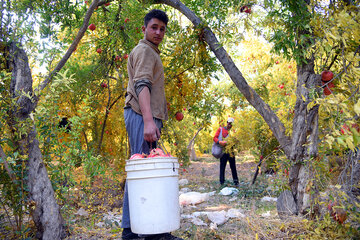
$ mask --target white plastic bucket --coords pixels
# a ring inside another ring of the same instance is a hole
[[[131,228],[134,233],[141,234],[154,234],[170,232],[180,228],[180,212],[179,199],[178,172],[179,165],[176,157],[156,157],[155,158],[135,159],[127,160],[125,168],[127,175],[128,194],[129,202]]]

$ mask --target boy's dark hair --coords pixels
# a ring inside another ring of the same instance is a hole
[[[165,23],[166,26],[169,20],[167,14],[163,11],[158,9],[154,9],[145,15],[144,19],[144,23],[145,27],[146,27],[149,21],[153,18],[159,19],[160,20]]]

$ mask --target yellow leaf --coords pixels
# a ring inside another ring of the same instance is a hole
[[[331,150],[332,146],[332,145],[334,141],[334,137],[330,136],[327,136],[326,141],[325,139],[326,143],[328,143]]]
[[[283,231],[285,229],[285,225],[283,224],[280,226],[280,230]]]
[[[352,138],[351,137],[347,137],[346,139],[345,137],[345,141],[348,146],[351,150],[354,150],[355,148],[354,143],[353,145]]]
[[[360,116],[360,98],[358,101],[354,106],[354,110],[358,116],[359,114]]]
[[[331,37],[327,39],[331,40],[330,39],[330,38],[333,39],[337,40],[338,38],[338,37],[334,35],[330,32],[326,33],[329,34],[327,35]]]
[[[311,101],[307,106],[307,109],[308,111],[317,104],[315,101]]]

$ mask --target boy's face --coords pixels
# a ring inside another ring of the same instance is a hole
[[[146,40],[150,41],[151,42],[157,46],[160,44],[164,37],[165,31],[166,31],[166,27],[165,23],[160,20],[156,18],[152,18],[148,23],[146,27],[144,26],[142,26],[142,30],[144,34]]]

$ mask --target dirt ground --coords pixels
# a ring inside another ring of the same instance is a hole
[[[179,172],[179,180],[184,179],[188,179],[188,184],[179,187],[181,191],[184,187],[190,191],[203,193],[216,192],[206,201],[195,205],[183,206],[181,209],[181,227],[172,234],[186,239],[199,240],[222,239],[226,240],[239,239],[257,239],[267,239],[268,233],[265,233],[266,229],[261,228],[265,226],[272,229],[278,227],[280,222],[277,216],[275,202],[263,202],[259,200],[265,196],[272,196],[271,191],[267,190],[268,186],[269,178],[260,175],[254,185],[250,184],[257,164],[251,155],[243,154],[237,157],[237,170],[240,184],[237,188],[239,193],[228,196],[219,195],[219,191],[224,187],[233,187],[232,177],[229,165],[227,165],[225,177],[226,179],[225,186],[220,186],[219,181],[219,160],[215,159],[210,155],[203,155],[186,167],[180,167]],[[112,225],[105,227],[98,227],[97,222],[102,220],[99,218],[93,220],[92,230],[89,225],[76,218],[77,226],[73,229],[72,236],[68,238],[72,240],[79,239],[121,239],[121,230],[118,226]],[[240,218],[230,218],[223,224],[214,227],[213,223],[205,216],[198,217],[205,224],[200,226],[195,224],[189,219],[184,217],[194,213],[207,212],[227,211],[230,209],[235,209],[240,210],[245,216]],[[121,214],[121,208],[117,213],[115,209],[111,212],[115,214]],[[262,216],[266,212],[266,217]],[[79,227],[82,223],[84,227]]]
[[[179,179],[187,179],[190,183],[184,187],[190,188],[191,191],[206,192],[216,191],[215,195],[210,197],[208,201],[202,203],[195,206],[186,206],[182,208],[182,214],[187,215],[194,212],[211,211],[219,211],[233,209],[241,209],[245,216],[242,218],[232,218],[223,224],[214,229],[211,229],[211,223],[208,219],[203,218],[207,226],[195,226],[186,219],[181,219],[181,228],[175,234],[187,239],[256,239],[257,228],[259,225],[260,221],[273,221],[272,225],[280,222],[277,216],[275,202],[261,202],[260,198],[264,196],[270,196],[270,192],[266,192],[267,184],[267,179],[259,175],[256,185],[251,185],[251,183],[257,164],[251,155],[242,154],[236,158],[237,164],[237,170],[240,183],[238,188],[240,192],[234,195],[226,196],[219,195],[219,192],[222,188],[219,183],[219,161],[207,155],[202,156],[196,161],[191,162],[191,165],[184,171],[180,171]],[[225,186],[229,187],[233,187],[231,171],[229,165],[227,164],[225,176],[226,180]],[[267,213],[268,217],[262,217],[263,213]],[[258,192],[259,188],[263,190],[261,193]]]
[[[208,183],[214,181],[219,181],[219,174],[220,160],[215,159],[210,155],[202,155],[198,157],[198,160],[192,161],[185,171],[179,171],[179,179],[184,178],[188,179],[189,181],[202,183],[198,181],[204,181],[204,183]],[[246,180],[251,181],[255,170],[254,170],[257,164],[254,160],[252,156],[244,153],[236,157],[236,162],[237,170],[239,178]],[[226,180],[232,180],[231,169],[227,163],[225,176]]]
[[[203,202],[193,205],[186,205],[181,207],[181,228],[171,233],[186,240],[212,240],[219,239],[223,240],[252,239],[272,240],[279,239],[349,239],[347,238],[337,238],[321,237],[303,237],[318,231],[318,236],[323,236],[319,229],[325,233],[330,231],[339,233],[335,236],[345,236],[348,228],[340,228],[329,219],[325,231],[321,224],[314,230],[314,225],[299,217],[292,217],[285,221],[278,217],[276,207],[276,198],[279,194],[278,185],[286,185],[288,180],[285,175],[273,175],[259,174],[255,184],[251,184],[257,164],[256,160],[250,154],[244,153],[236,157],[236,163],[239,180],[239,184],[236,188],[238,192],[231,195],[219,195],[220,191],[225,187],[234,187],[229,164],[226,168],[226,181],[224,186],[219,185],[219,160],[215,159],[210,155],[198,156],[197,160],[193,161],[187,166],[181,166],[179,170],[179,180],[187,179],[188,183],[179,187],[180,192],[186,192],[213,193]],[[67,240],[76,240],[80,239],[93,240],[120,240],[122,231],[120,227],[122,214],[122,199],[124,183],[123,179],[114,180],[113,176],[105,174],[97,177],[90,187],[81,190],[80,185],[68,188],[66,201],[61,204],[63,216],[70,234]],[[24,217],[29,220],[24,225],[27,229],[22,238],[12,236],[13,231],[5,218],[0,218],[0,239],[32,239],[35,232],[28,215]],[[230,212],[235,211],[239,213],[236,217],[227,217],[224,222],[215,225],[213,219],[204,213]],[[86,177],[81,175],[80,167],[76,174],[80,179]],[[117,173],[117,177],[126,176],[121,173]],[[272,200],[264,201],[264,197]],[[0,217],[3,213],[0,209]]]
[[[188,216],[196,212],[210,212],[234,209],[240,210],[245,215],[240,218],[230,218],[224,223],[214,227],[211,221],[205,216],[200,217],[204,224],[200,226],[183,217],[181,219],[181,227],[172,234],[187,239],[198,240],[225,239],[270,239],[268,229],[278,229],[281,223],[276,214],[276,202],[264,202],[260,199],[265,196],[277,197],[269,189],[269,182],[271,182],[271,176],[260,175],[254,185],[250,184],[257,164],[251,155],[243,154],[236,157],[239,180],[238,193],[227,197],[218,194],[223,187],[233,187],[231,172],[227,164],[225,177],[226,179],[225,186],[219,186],[219,160],[215,159],[210,155],[203,155],[189,165],[179,169],[179,180],[188,179],[188,184],[178,188],[186,188],[190,191],[204,193],[215,192],[208,200],[196,205],[185,206],[181,208],[181,216]],[[85,239],[89,240],[106,239],[121,239],[121,229],[115,219],[121,219],[122,211],[122,187],[120,183],[112,185],[110,189],[100,182],[94,184],[92,190],[85,194],[81,193],[77,194],[73,192],[69,194],[68,202],[63,208],[63,214],[71,235],[66,239],[70,240]],[[112,219],[104,220],[106,215],[111,215]],[[287,239],[282,237],[278,238],[273,235],[271,239]]]

